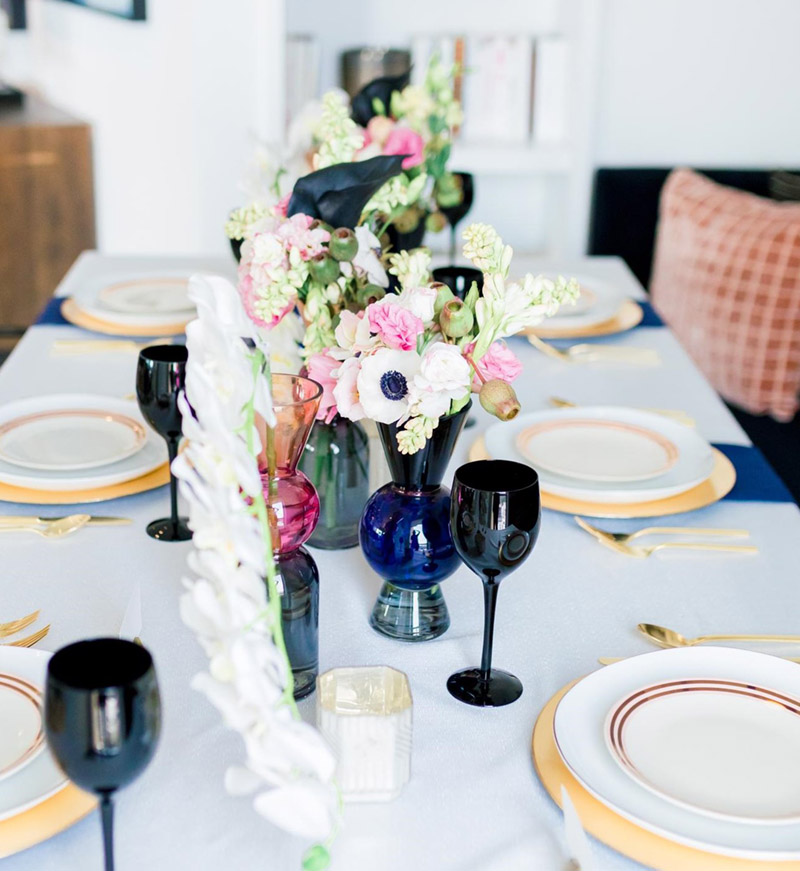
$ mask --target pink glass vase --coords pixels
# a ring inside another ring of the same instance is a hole
[[[270,429],[261,418],[258,425],[263,448],[258,458],[265,500],[267,504],[273,550],[282,584],[282,618],[284,637],[293,673],[295,698],[303,698],[313,691],[318,671],[318,597],[319,577],[315,562],[303,545],[311,535],[319,519],[320,505],[316,489],[297,466],[315,419],[322,394],[322,386],[306,377],[275,373],[272,377],[272,393],[277,425]]]

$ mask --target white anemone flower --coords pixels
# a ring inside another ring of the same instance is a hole
[[[387,424],[396,422],[407,415],[413,396],[413,383],[420,366],[420,356],[414,351],[402,351],[383,348],[370,355],[362,358],[357,380],[357,387],[360,404],[366,416],[375,421]]]

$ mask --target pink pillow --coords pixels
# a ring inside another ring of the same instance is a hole
[[[781,422],[791,420],[797,411],[800,388],[800,204],[778,203],[723,186],[686,168],[672,171],[662,190],[651,294],[653,302],[710,382],[724,398],[752,413],[768,413]]]

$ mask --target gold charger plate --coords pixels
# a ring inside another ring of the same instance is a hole
[[[63,301],[61,308],[61,314],[69,322],[84,329],[104,334],[131,337],[159,337],[179,335],[185,333],[185,328],[191,318],[177,323],[159,326],[141,326],[135,327],[104,321],[84,311],[73,298],[69,297]]]
[[[88,815],[97,805],[96,799],[70,783],[56,794],[28,810],[0,822],[0,860],[47,840],[65,830]]]
[[[151,490],[169,483],[169,462],[165,463],[145,475],[126,481],[104,487],[81,490],[65,491],[39,490],[20,487],[0,482],[0,501],[14,502],[28,504],[57,505],[80,504],[106,501]]]
[[[657,871],[800,871],[800,861],[769,861],[735,858],[707,852],[680,844],[641,828],[616,813],[585,790],[571,773],[559,755],[554,736],[554,716],[559,701],[577,681],[573,681],[551,698],[540,713],[533,730],[531,750],[534,768],[541,782],[554,802],[561,808],[561,785],[565,786],[576,808],[585,829],[599,840],[624,855]]]
[[[548,326],[546,321],[526,331],[543,339],[572,338],[586,338],[610,335],[630,330],[641,322],[644,316],[644,311],[638,303],[631,299],[627,299],[622,304],[614,316],[604,321],[589,326],[579,327],[558,327]]]
[[[736,481],[736,471],[730,460],[716,448],[712,448],[714,463],[710,477],[700,484],[682,493],[659,500],[636,503],[607,504],[576,500],[542,491],[541,496],[542,506],[560,512],[600,518],[641,518],[667,516],[692,511],[715,503],[730,492]],[[485,446],[485,439],[481,436],[473,444],[469,453],[469,460],[490,459]]]

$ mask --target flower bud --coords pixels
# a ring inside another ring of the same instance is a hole
[[[443,230],[447,224],[447,220],[443,213],[439,211],[435,211],[427,216],[425,224],[426,230],[437,233]]]
[[[385,289],[375,284],[367,284],[356,292],[356,297],[360,307],[365,308],[370,304],[379,300],[385,296]]]
[[[434,312],[437,318],[440,314],[445,304],[455,298],[455,296],[450,288],[442,282],[434,282],[429,285],[437,290],[437,295],[434,304]]]
[[[482,406],[486,411],[492,414],[502,421],[512,420],[519,413],[521,406],[512,386],[506,382],[499,379],[491,379],[482,384],[479,394],[479,399]]]
[[[338,261],[351,261],[356,255],[358,251],[358,242],[353,231],[348,228],[341,227],[333,231],[329,243],[329,251],[331,256]]]
[[[393,219],[393,223],[398,233],[408,233],[412,232],[418,227],[421,217],[421,211],[415,207],[409,207]]]
[[[450,299],[443,307],[439,317],[439,323],[443,333],[450,338],[460,338],[468,335],[474,324],[474,316],[470,308],[458,299]]]
[[[321,229],[329,233],[333,233],[333,229],[330,224],[320,219],[314,219],[309,226],[309,230]]]
[[[321,284],[326,285],[336,281],[339,275],[339,263],[331,257],[326,252],[322,252],[313,256],[309,262],[309,270],[313,279]]]

